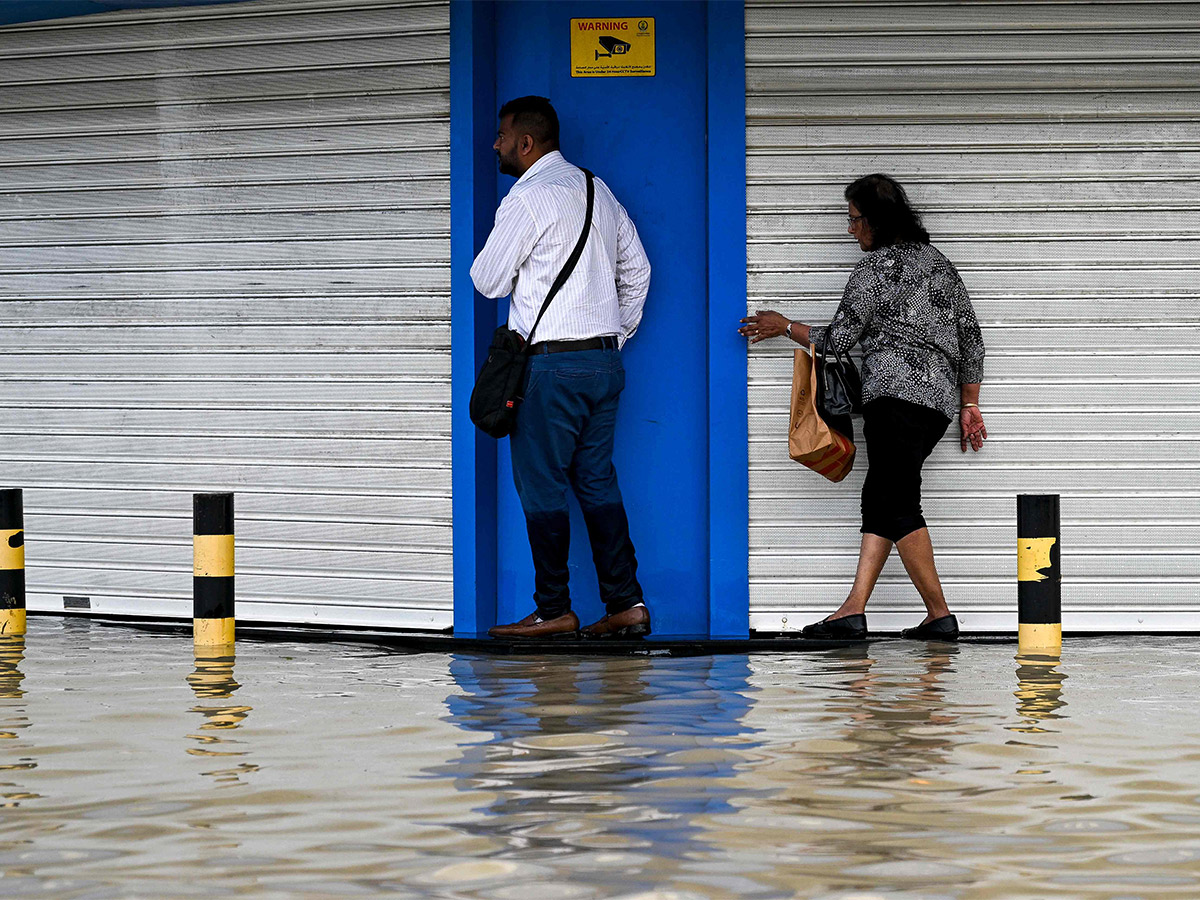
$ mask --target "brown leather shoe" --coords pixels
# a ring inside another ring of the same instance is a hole
[[[569,611],[564,615],[548,620],[541,619],[536,611],[516,623],[495,626],[489,629],[488,635],[498,638],[523,639],[576,639],[579,635],[579,621],[574,612]]]
[[[616,614],[606,615],[599,621],[582,629],[581,633],[584,638],[629,638],[646,636],[652,632],[649,610],[642,604]]]

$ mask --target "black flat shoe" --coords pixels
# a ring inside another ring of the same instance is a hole
[[[801,633],[803,637],[814,639],[829,639],[852,640],[865,638],[867,633],[867,627],[865,614],[856,614],[834,619],[823,620],[804,627]]]
[[[932,620],[927,623],[901,631],[901,637],[916,640],[929,640],[956,641],[959,636],[959,626],[955,616],[951,614]]]

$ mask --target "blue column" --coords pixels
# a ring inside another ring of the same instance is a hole
[[[748,391],[746,342],[734,329],[746,310],[746,230],[745,57],[744,4],[739,2],[712,2],[708,4],[707,54],[708,168],[708,376],[709,580],[710,632],[713,637],[747,637],[749,608],[748,583]]]
[[[452,0],[450,12],[451,46],[451,312],[453,548],[454,584],[454,633],[465,636],[485,631],[496,621],[496,442],[475,429],[468,416],[469,399],[477,368],[484,357],[496,319],[495,303],[476,295],[469,273],[475,253],[482,247],[494,218],[496,166],[489,147],[495,128],[495,28],[493,3]]]
[[[533,572],[523,518],[511,481],[507,441],[494,442],[474,431],[465,413],[474,375],[492,326],[506,314],[506,303],[478,299],[469,282],[470,262],[490,227],[495,207],[514,182],[496,173],[491,146],[499,103],[530,93],[550,97],[561,117],[563,153],[568,160],[591,169],[610,186],[636,222],[654,269],[642,326],[622,353],[629,378],[618,423],[615,459],[639,558],[639,572],[659,635],[746,636],[748,623],[746,350],[734,328],[745,309],[744,65],[743,4],[687,2],[452,2],[452,205],[455,578],[455,633],[476,634],[497,621],[512,621],[532,611]],[[657,73],[654,77],[571,78],[570,69],[571,18],[651,17],[655,19]],[[571,584],[574,607],[585,622],[603,614],[581,515],[572,518]]]

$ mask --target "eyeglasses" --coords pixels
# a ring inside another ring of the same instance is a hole
[[[848,215],[847,218],[848,226],[853,227],[856,223],[865,218],[865,214],[861,214],[856,216],[852,215]]]

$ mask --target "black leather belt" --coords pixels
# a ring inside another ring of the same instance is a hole
[[[589,339],[579,340],[547,341],[535,343],[530,349],[530,353],[551,353],[608,349],[619,349],[617,336],[608,335]]]

